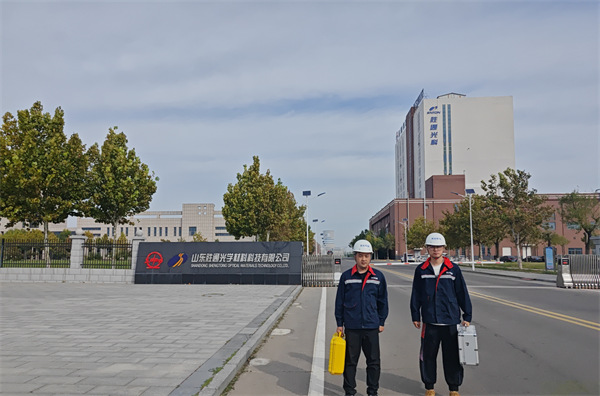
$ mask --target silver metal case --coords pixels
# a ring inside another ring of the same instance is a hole
[[[478,344],[476,330],[474,324],[467,327],[460,325],[457,325],[458,333],[459,357],[460,363],[463,365],[479,365]]]

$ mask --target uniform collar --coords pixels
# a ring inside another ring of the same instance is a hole
[[[358,272],[358,269],[356,264],[352,267],[351,275],[353,275]],[[367,273],[369,273],[374,276],[375,274],[371,266],[369,264],[368,270],[367,268]]]
[[[444,257],[444,260],[442,264],[444,265],[449,269],[453,268],[453,265],[451,261],[446,257]],[[430,257],[422,264],[421,269],[423,269],[424,270],[430,266],[430,261],[431,257]]]

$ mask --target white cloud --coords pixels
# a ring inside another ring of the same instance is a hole
[[[86,144],[103,141],[109,127],[118,125],[142,159],[162,178],[151,209],[178,209],[182,202],[204,201],[219,204],[226,187],[254,155],[292,190],[302,204],[301,190],[326,191],[326,195],[311,202],[311,217],[327,219],[322,225],[336,230],[336,242],[341,246],[369,225],[367,220],[394,197],[394,136],[422,87],[432,97],[453,91],[473,96],[514,96],[516,165],[532,174],[532,186],[543,192],[592,191],[600,186],[598,154],[599,42],[598,4],[594,2],[553,1],[469,2],[272,2],[146,1],[102,2],[2,2],[2,111],[17,112],[40,99],[49,112],[59,105],[66,111],[67,133],[78,132]]]

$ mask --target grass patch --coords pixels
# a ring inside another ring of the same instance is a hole
[[[522,262],[523,269],[519,268],[518,262],[507,262],[502,264],[494,263],[475,263],[475,268],[512,271],[521,272],[530,272],[544,274],[557,274],[557,270],[547,271],[544,263],[534,262]],[[471,267],[471,263],[465,263],[460,266]]]
[[[235,351],[225,360],[221,366],[209,370],[214,374],[204,382],[200,388],[201,390],[208,386],[212,381],[215,375],[222,370],[227,363],[236,355],[237,351]]]

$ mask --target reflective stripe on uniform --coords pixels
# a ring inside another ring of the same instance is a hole
[[[353,283],[357,283],[361,284],[362,282],[362,280],[358,279],[347,279],[345,282],[345,284]]]

